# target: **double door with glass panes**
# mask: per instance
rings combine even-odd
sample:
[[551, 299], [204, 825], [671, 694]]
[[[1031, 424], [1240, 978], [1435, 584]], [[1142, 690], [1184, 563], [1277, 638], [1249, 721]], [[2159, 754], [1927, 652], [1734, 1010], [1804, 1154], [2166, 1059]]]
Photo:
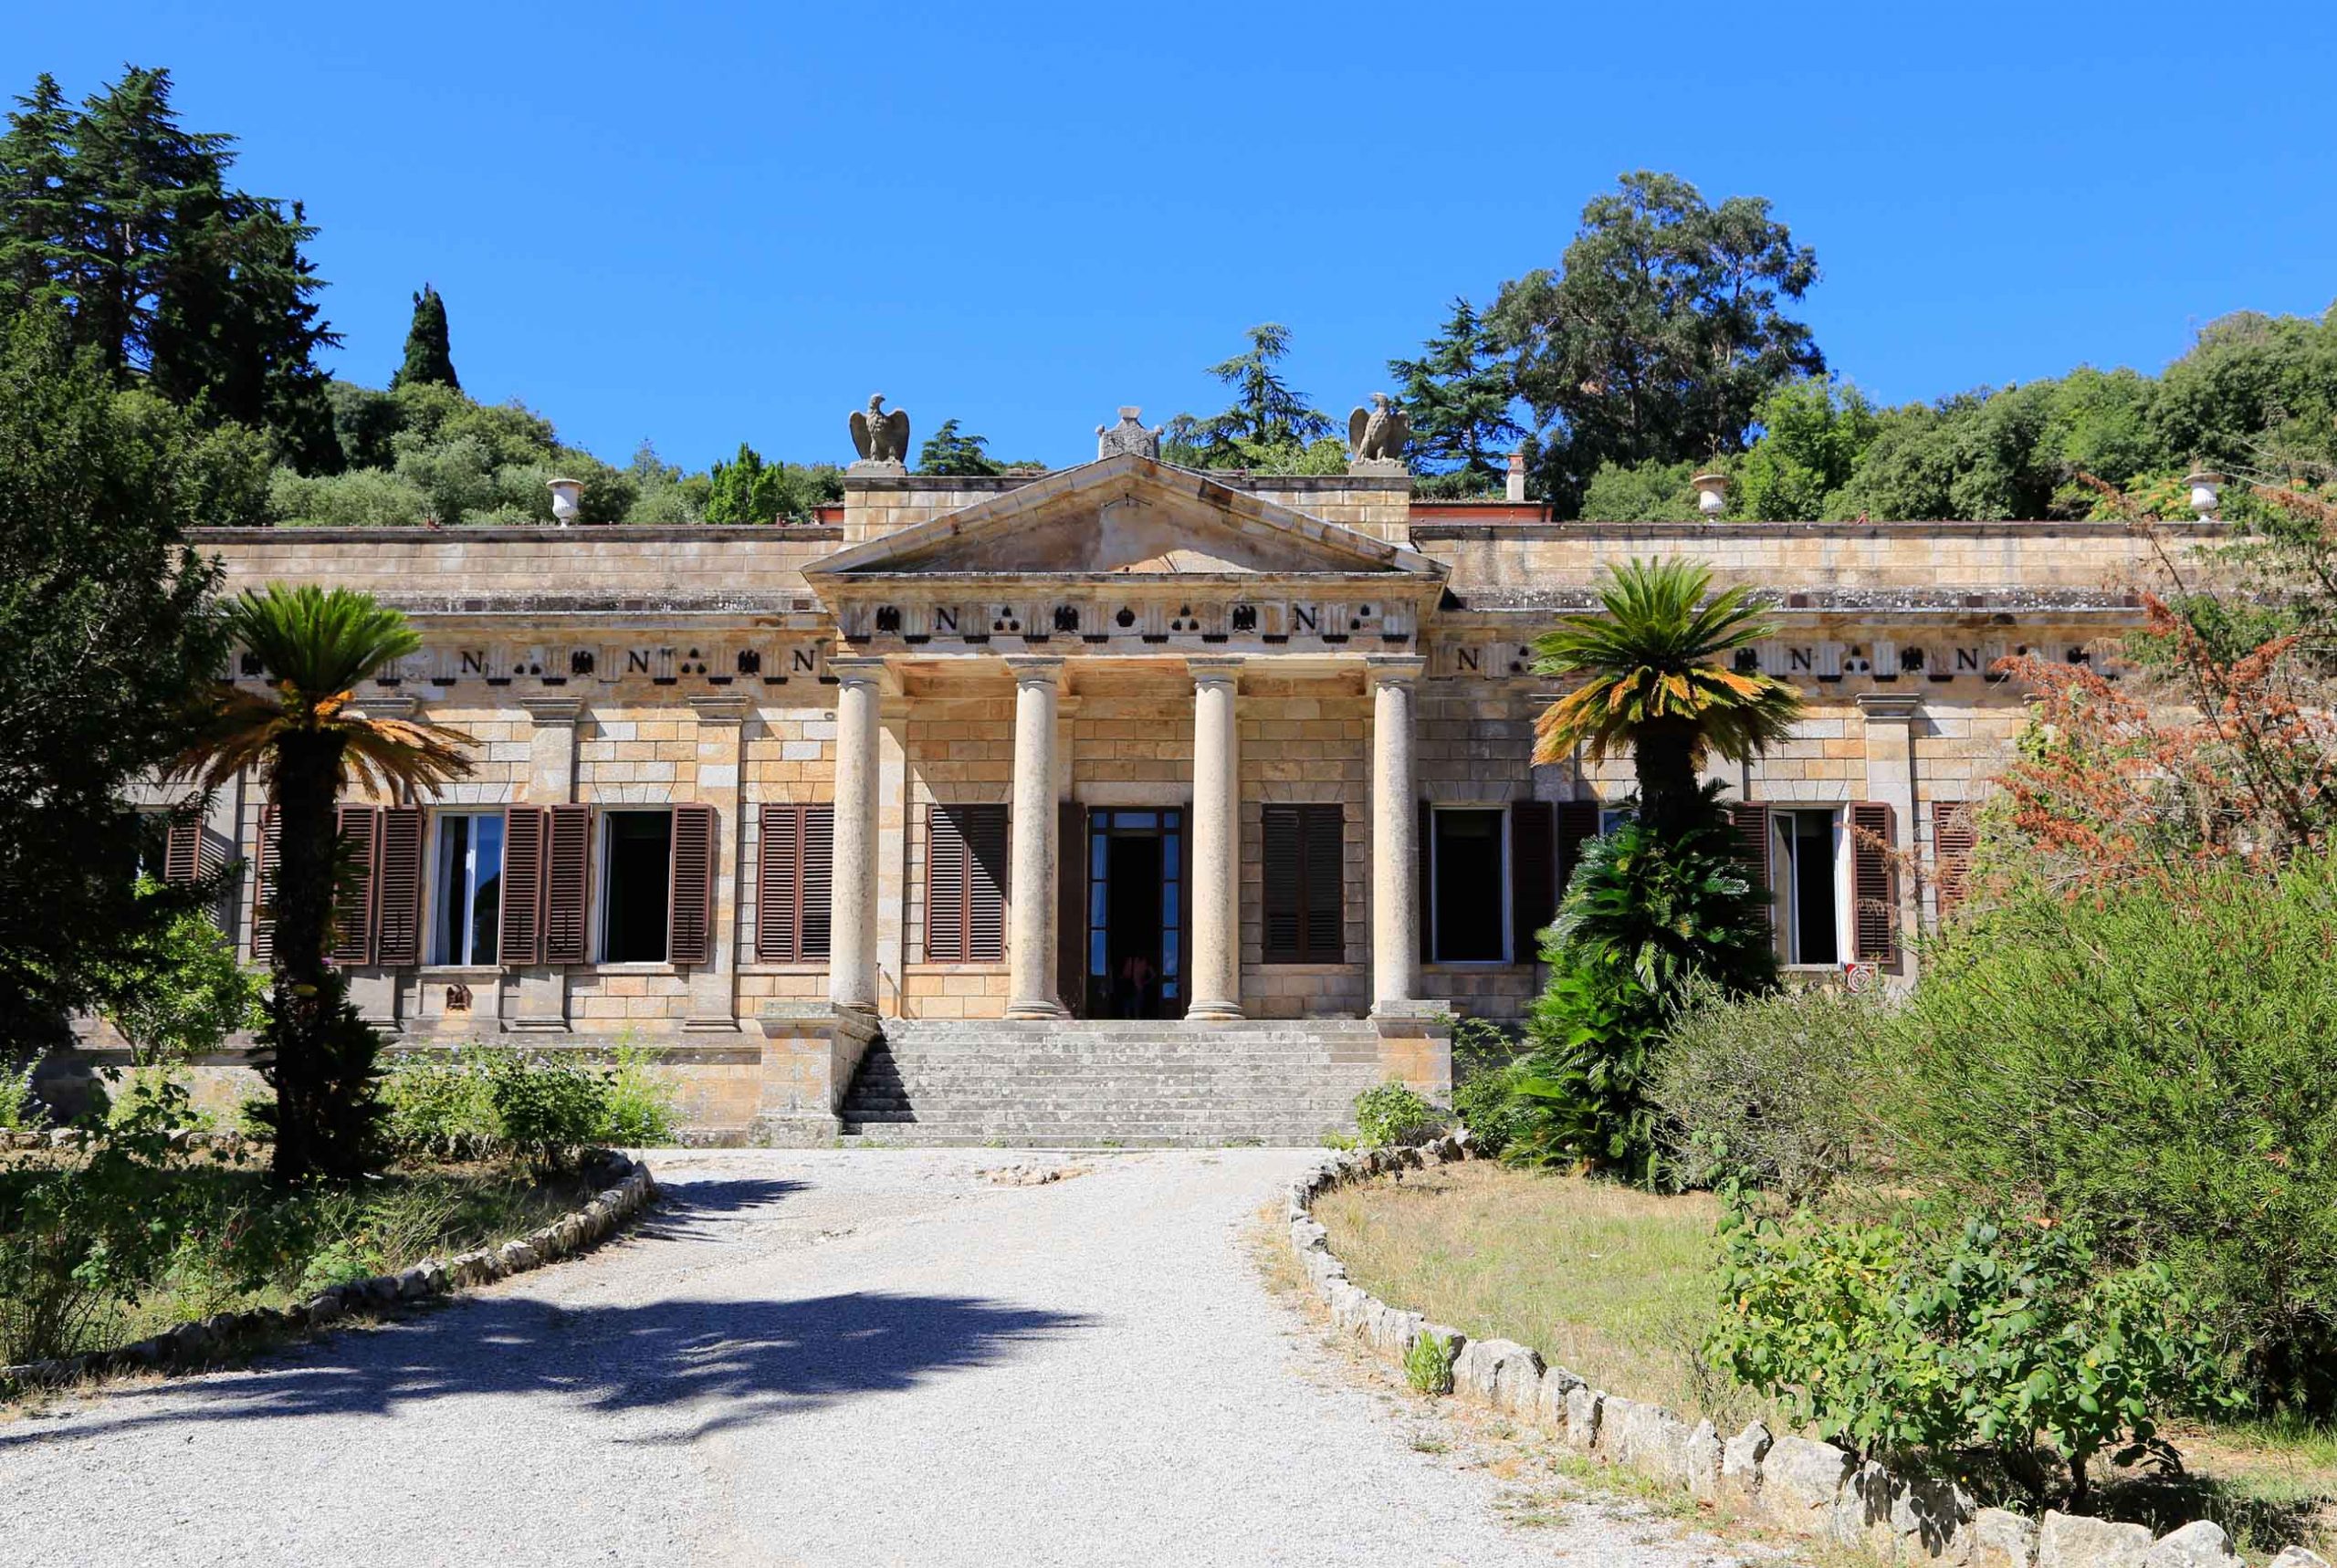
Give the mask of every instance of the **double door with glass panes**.
[[1086, 815], [1086, 981], [1084, 1017], [1107, 1019], [1179, 1019], [1185, 1012], [1186, 813], [1181, 808], [1093, 809]]

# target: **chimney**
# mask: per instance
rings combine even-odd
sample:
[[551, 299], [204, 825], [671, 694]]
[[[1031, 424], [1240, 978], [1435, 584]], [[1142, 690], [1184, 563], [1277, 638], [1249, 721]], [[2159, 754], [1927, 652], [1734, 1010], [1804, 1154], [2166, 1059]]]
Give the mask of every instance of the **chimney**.
[[1520, 449], [1513, 451], [1508, 456], [1505, 486], [1505, 499], [1512, 503], [1523, 503], [1526, 498], [1526, 476], [1525, 453]]

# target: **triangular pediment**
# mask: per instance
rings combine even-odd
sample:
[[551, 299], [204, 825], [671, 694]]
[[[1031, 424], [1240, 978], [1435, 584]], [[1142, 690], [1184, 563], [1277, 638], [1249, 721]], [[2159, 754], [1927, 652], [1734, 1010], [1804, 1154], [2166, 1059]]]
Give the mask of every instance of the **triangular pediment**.
[[1207, 476], [1132, 455], [1120, 455], [1067, 470], [837, 553], [805, 568], [812, 578], [848, 578], [883, 574], [1168, 577], [1199, 575], [1410, 574], [1432, 580], [1441, 573], [1437, 563], [1418, 552], [1229, 486]]

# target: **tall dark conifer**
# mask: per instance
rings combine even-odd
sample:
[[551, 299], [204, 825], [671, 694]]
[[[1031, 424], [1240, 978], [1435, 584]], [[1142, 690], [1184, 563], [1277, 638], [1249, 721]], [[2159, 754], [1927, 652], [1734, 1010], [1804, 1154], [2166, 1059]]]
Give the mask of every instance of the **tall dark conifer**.
[[459, 391], [459, 381], [451, 358], [449, 326], [443, 298], [427, 283], [413, 297], [414, 310], [401, 368], [392, 376], [392, 388], [413, 384], [437, 384]]
[[76, 263], [80, 203], [70, 144], [75, 118], [54, 78], [43, 72], [30, 93], [18, 97], [5, 135], [0, 135], [0, 315], [12, 314], [39, 302], [64, 304], [70, 294], [66, 283]]
[[1510, 367], [1489, 327], [1467, 298], [1455, 298], [1451, 316], [1441, 332], [1425, 342], [1420, 359], [1389, 361], [1389, 371], [1398, 379], [1399, 398], [1410, 416], [1415, 461], [1423, 475], [1450, 476], [1447, 485], [1461, 491], [1499, 491], [1506, 473], [1506, 454], [1525, 433], [1511, 413], [1516, 395]]
[[316, 350], [340, 341], [319, 316], [319, 282], [302, 247], [315, 235], [300, 206], [254, 196], [229, 184], [233, 138], [185, 130], [172, 106], [169, 72], [133, 67], [74, 112], [46, 75], [20, 99], [0, 149], [0, 315], [44, 298], [66, 308], [75, 346], [92, 351], [117, 386], [144, 384], [211, 422], [231, 421], [269, 432], [279, 458], [310, 473], [340, 465]]

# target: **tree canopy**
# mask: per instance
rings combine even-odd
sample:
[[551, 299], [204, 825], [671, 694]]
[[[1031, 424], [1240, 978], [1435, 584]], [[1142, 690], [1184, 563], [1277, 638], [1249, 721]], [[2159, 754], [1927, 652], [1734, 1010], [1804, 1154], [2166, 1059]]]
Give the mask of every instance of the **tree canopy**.
[[322, 286], [302, 248], [315, 235], [300, 204], [256, 196], [231, 184], [234, 138], [184, 129], [171, 103], [173, 82], [167, 70], [133, 67], [73, 110], [52, 77], [43, 73], [16, 102], [0, 148], [0, 317], [44, 304], [63, 309], [73, 346], [90, 350], [119, 388], [143, 385], [213, 423], [232, 421], [267, 433], [278, 458], [304, 472], [330, 471], [340, 464], [316, 350], [338, 343], [314, 298]]
[[[1233, 391], [1233, 402], [1222, 412], [1204, 418], [1180, 413], [1169, 422], [1163, 449], [1164, 459], [1187, 467], [1245, 469], [1265, 472], [1339, 472], [1345, 465], [1344, 447], [1330, 440], [1333, 420], [1289, 385], [1278, 367], [1291, 350], [1290, 329], [1269, 321], [1248, 329], [1249, 350], [1207, 368], [1207, 373]], [[1326, 444], [1336, 451], [1326, 453], [1315, 449]], [[1322, 466], [1336, 457], [1336, 466]]]
[[1787, 314], [1784, 305], [1800, 300], [1819, 277], [1814, 251], [1797, 244], [1762, 197], [1733, 197], [1710, 206], [1696, 187], [1674, 175], [1641, 171], [1622, 176], [1617, 191], [1591, 200], [1557, 269], [1538, 269], [1502, 286], [1487, 319], [1512, 360], [1514, 385], [1542, 429], [1541, 485], [1561, 516], [1570, 516], [1599, 465], [1689, 461], [1741, 447], [1763, 397], [1795, 377], [1819, 374], [1826, 365], [1808, 326]]
[[1525, 432], [1512, 413], [1516, 401], [1512, 370], [1490, 325], [1465, 297], [1456, 297], [1444, 327], [1426, 341], [1418, 359], [1392, 359], [1387, 362], [1398, 383], [1398, 398], [1410, 417], [1411, 461], [1424, 493], [1460, 496], [1499, 492], [1505, 483], [1508, 454]]
[[[0, 331], [0, 1041], [12, 1049], [57, 1038], [67, 1012], [88, 1006], [189, 902], [193, 894], [139, 896], [132, 851], [156, 831], [131, 817], [131, 786], [173, 755], [192, 706], [226, 655], [225, 637], [207, 605], [215, 573], [183, 546], [183, 528], [210, 517], [231, 486], [208, 436], [183, 413], [145, 392], [117, 392], [96, 349], [73, 350], [69, 323], [49, 308], [20, 311]], [[118, 857], [90, 852], [107, 844], [125, 846]]]

